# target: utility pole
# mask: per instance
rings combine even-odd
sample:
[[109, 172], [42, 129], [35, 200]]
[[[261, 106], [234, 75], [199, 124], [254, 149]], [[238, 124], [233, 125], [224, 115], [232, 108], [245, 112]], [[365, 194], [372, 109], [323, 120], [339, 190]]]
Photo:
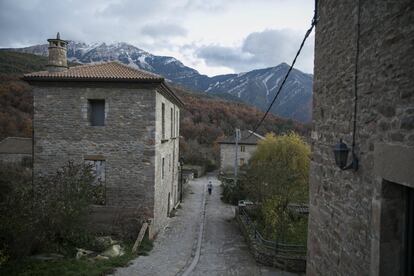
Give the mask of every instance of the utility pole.
[[235, 131], [235, 159], [234, 176], [234, 182], [235, 186], [237, 184], [238, 170], [238, 143], [240, 139], [240, 129], [236, 128]]

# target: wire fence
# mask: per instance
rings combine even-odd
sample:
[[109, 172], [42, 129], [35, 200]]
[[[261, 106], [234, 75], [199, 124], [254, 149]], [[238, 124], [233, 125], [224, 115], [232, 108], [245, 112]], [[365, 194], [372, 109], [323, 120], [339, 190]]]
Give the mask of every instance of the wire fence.
[[265, 239], [256, 226], [254, 222], [249, 215], [245, 207], [240, 206], [238, 209], [238, 214], [242, 222], [245, 226], [247, 230], [251, 233], [256, 243], [262, 247], [280, 257], [295, 259], [299, 258], [301, 259], [306, 257], [306, 246], [298, 244], [283, 243], [281, 242], [269, 240]]

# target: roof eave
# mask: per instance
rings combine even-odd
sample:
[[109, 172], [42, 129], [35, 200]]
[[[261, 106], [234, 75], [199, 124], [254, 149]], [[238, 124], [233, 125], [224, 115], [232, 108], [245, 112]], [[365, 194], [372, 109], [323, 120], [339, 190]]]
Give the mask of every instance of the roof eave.
[[24, 75], [22, 79], [29, 82], [54, 82], [58, 81], [77, 82], [113, 82], [120, 83], [118, 82], [129, 83], [156, 83], [158, 84], [163, 82], [165, 78], [153, 79], [141, 79], [119, 78], [82, 78], [54, 77], [43, 77], [35, 76], [37, 77]]
[[162, 88], [167, 91], [167, 92], [174, 100], [179, 107], [182, 108], [185, 106], [184, 102], [180, 99], [172, 89], [164, 82], [162, 82], [161, 85]]
[[[257, 143], [243, 142], [238, 142], [238, 145], [257, 145]], [[218, 144], [228, 144], [235, 145], [235, 142], [228, 142], [222, 141], [224, 142], [218, 142]]]

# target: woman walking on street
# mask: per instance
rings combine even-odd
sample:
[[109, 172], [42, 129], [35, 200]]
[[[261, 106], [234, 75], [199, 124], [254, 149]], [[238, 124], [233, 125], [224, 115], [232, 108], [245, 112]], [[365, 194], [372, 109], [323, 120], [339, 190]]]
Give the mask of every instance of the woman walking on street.
[[210, 180], [207, 186], [209, 194], [210, 196], [212, 192], [212, 184]]

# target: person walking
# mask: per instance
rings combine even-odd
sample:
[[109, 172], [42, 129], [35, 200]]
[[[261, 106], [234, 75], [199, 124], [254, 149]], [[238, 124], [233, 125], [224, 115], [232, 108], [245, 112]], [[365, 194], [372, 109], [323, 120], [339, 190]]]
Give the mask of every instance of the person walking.
[[207, 186], [209, 194], [210, 196], [212, 192], [212, 183], [210, 180]]

